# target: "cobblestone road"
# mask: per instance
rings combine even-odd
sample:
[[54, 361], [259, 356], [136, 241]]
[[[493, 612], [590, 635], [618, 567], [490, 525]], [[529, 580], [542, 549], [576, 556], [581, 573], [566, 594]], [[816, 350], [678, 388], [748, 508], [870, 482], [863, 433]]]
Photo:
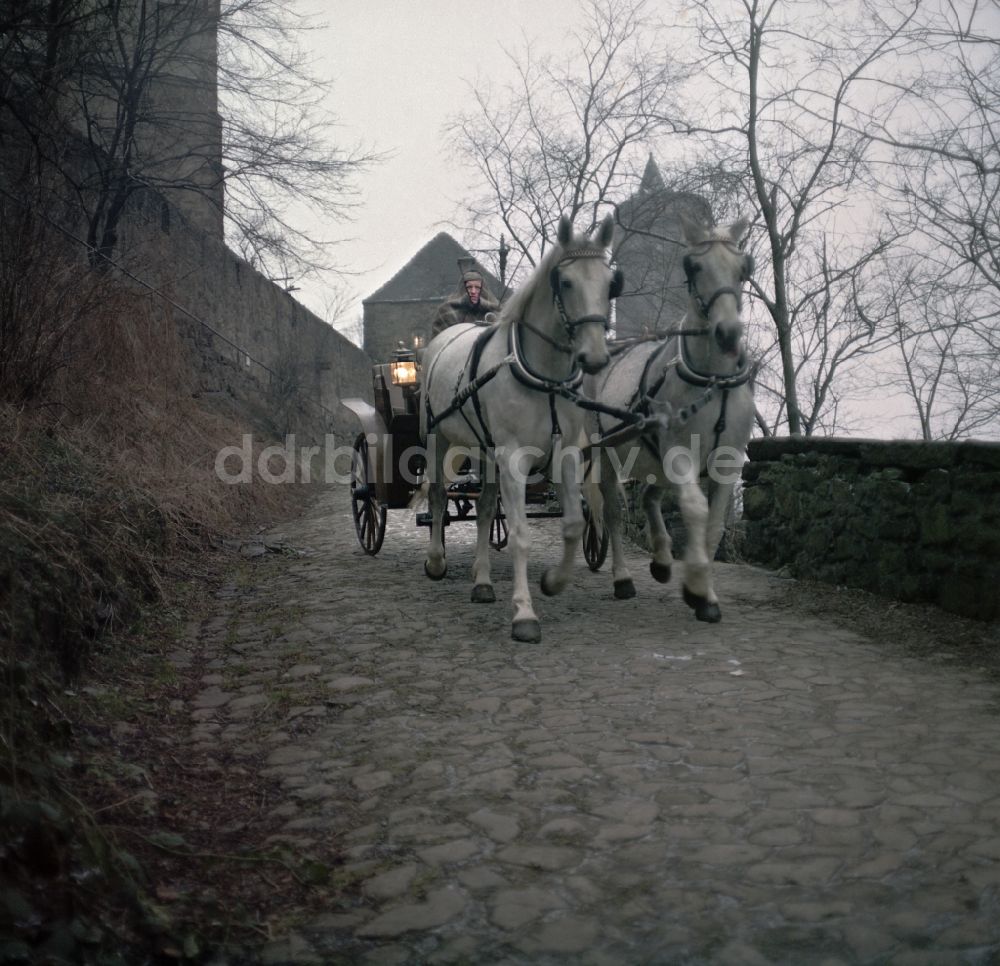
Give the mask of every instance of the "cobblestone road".
[[[288, 795], [278, 809], [288, 841], [306, 852], [319, 840], [340, 842], [360, 890], [264, 952], [269, 963], [671, 964], [676, 963], [997, 963], [1000, 955], [1000, 688], [972, 670], [927, 664], [788, 607], [781, 598], [787, 583], [750, 567], [720, 566], [721, 625], [699, 625], [679, 599], [678, 587], [653, 583], [642, 554], [633, 554], [638, 599], [614, 601], [609, 573], [591, 574], [582, 563], [571, 587], [558, 599], [537, 598], [544, 638], [537, 646], [509, 640], [509, 563], [498, 553], [496, 605], [470, 604], [471, 523], [449, 528], [449, 577], [433, 584], [421, 573], [426, 534], [405, 510], [393, 512], [380, 556], [364, 557], [355, 541], [345, 486], [326, 492], [306, 517], [280, 530], [290, 544], [311, 553], [265, 562], [266, 581], [228, 587], [220, 594], [218, 615], [202, 624], [199, 646], [211, 663], [191, 712], [194, 743], [263, 763]], [[554, 560], [557, 521], [539, 521], [531, 570], [535, 587], [544, 562]]]

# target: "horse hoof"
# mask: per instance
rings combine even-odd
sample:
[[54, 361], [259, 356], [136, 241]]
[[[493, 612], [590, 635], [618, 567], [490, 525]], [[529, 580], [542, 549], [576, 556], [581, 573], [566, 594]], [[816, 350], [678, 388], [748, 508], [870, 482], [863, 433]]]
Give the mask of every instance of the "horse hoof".
[[636, 597], [636, 592], [634, 584], [631, 578], [614, 581], [614, 595], [616, 599], [630, 599]]
[[522, 619], [513, 621], [511, 635], [513, 640], [528, 643], [535, 643], [541, 640], [541, 632], [539, 620], [527, 619]]
[[447, 571], [447, 565], [444, 566], [439, 574], [433, 573], [429, 566], [429, 562], [425, 560], [424, 566], [425, 574], [431, 579], [437, 581], [443, 579]]
[[472, 587], [471, 600], [474, 603], [492, 603], [496, 601], [496, 596], [493, 586], [489, 584], [477, 584]]
[[649, 566], [650, 572], [654, 580], [662, 584], [670, 582], [672, 569], [670, 564], [665, 565], [652, 560]]
[[553, 572], [553, 568], [547, 568], [543, 574], [540, 583], [542, 593], [547, 596], [554, 596], [561, 592], [562, 588], [556, 585], [556, 581], [551, 576]]
[[709, 623], [716, 623], [721, 621], [721, 611], [717, 603], [709, 601], [706, 597], [695, 594], [684, 587], [683, 592], [684, 602], [695, 611], [695, 616], [697, 620]]

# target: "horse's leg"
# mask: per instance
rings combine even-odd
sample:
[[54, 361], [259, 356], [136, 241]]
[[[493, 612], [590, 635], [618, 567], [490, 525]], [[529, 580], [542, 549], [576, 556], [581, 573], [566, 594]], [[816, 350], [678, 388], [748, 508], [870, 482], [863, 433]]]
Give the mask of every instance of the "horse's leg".
[[544, 594], [553, 596], [563, 591], [571, 578], [585, 525], [582, 510], [581, 496], [582, 464], [578, 448], [559, 454], [553, 481], [562, 510], [563, 555], [558, 564], [547, 568], [542, 576], [541, 587]]
[[531, 543], [531, 538], [525, 504], [525, 484], [523, 475], [516, 472], [509, 453], [498, 457], [498, 467], [500, 488], [508, 525], [508, 548], [510, 552], [513, 572], [512, 601], [514, 612], [512, 623], [512, 638], [517, 641], [536, 642], [541, 639], [540, 624], [533, 609], [527, 574], [527, 564]]
[[603, 506], [603, 520], [608, 532], [612, 559], [612, 570], [614, 593], [615, 599], [630, 599], [636, 596], [635, 586], [625, 560], [621, 507], [619, 497], [617, 475], [606, 454], [601, 450], [600, 463], [594, 469], [600, 473], [599, 482]]
[[709, 499], [709, 513], [706, 531], [706, 549], [709, 560], [714, 561], [725, 527], [727, 514], [729, 509], [735, 482], [714, 482], [712, 486]]
[[721, 620], [721, 613], [712, 583], [711, 572], [711, 562], [707, 552], [706, 533], [709, 511], [708, 502], [698, 483], [697, 475], [679, 484], [678, 489], [680, 508], [687, 532], [684, 562], [683, 600], [693, 609], [698, 620], [713, 623]]
[[[447, 453], [447, 445], [435, 445], [433, 449], [434, 465], [428, 482], [428, 502], [432, 520], [429, 545], [424, 567], [426, 575], [435, 581], [444, 578], [447, 568], [443, 536], [443, 520], [447, 499], [444, 471], [445, 460]], [[444, 443], [439, 436], [437, 443]]]
[[663, 518], [662, 510], [663, 488], [654, 484], [648, 484], [643, 490], [641, 498], [647, 525], [647, 530], [652, 550], [652, 558], [650, 564], [650, 573], [658, 583], [668, 583], [671, 577], [672, 559], [672, 541]]
[[476, 516], [477, 526], [477, 543], [472, 572], [474, 583], [470, 599], [475, 603], [493, 603], [497, 598], [491, 581], [490, 562], [490, 542], [491, 528], [497, 505], [497, 487], [495, 467], [490, 462], [483, 467], [481, 474], [482, 487], [477, 504]]

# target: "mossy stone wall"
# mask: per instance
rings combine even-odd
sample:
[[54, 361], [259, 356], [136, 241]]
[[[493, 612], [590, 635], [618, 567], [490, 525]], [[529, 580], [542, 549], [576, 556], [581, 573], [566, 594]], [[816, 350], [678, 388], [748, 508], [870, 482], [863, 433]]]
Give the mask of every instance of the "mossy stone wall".
[[1000, 618], [1000, 444], [972, 441], [931, 443], [806, 437], [752, 439], [743, 471], [744, 553], [749, 560], [774, 568], [786, 566], [791, 574], [864, 589], [899, 600], [931, 602], [955, 613], [987, 620]]

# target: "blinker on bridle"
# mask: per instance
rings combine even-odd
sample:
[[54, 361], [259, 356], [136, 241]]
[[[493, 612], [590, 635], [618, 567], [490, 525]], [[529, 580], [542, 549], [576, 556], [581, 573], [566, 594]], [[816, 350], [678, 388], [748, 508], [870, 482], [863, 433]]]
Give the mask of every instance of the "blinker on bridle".
[[688, 293], [695, 301], [701, 314], [707, 319], [712, 306], [717, 299], [724, 295], [733, 295], [736, 301], [738, 311], [742, 311], [742, 294], [740, 289], [725, 286], [716, 290], [706, 302], [699, 292], [695, 283], [695, 277], [700, 267], [692, 260], [692, 255], [704, 255], [712, 244], [722, 244], [732, 252], [743, 256], [743, 267], [740, 281], [747, 281], [752, 275], [754, 268], [754, 260], [752, 255], [745, 253], [733, 242], [723, 239], [711, 239], [697, 246], [684, 255], [682, 263], [686, 278]]

